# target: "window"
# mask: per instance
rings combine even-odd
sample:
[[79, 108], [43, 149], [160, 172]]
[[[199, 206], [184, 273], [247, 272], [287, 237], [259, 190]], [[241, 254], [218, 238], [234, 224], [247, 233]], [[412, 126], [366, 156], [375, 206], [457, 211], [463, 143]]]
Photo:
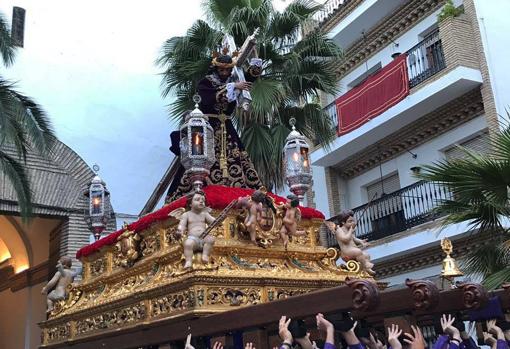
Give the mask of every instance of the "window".
[[405, 225], [405, 215], [400, 195], [391, 195], [400, 189], [400, 184], [398, 172], [374, 184], [367, 186], [368, 199], [371, 203], [368, 210], [371, 228], [373, 232], [372, 239], [377, 239], [381, 237], [390, 235], [401, 230]]
[[[490, 140], [489, 136], [488, 131], [484, 131], [483, 133], [479, 134], [474, 137], [460, 143], [458, 145], [465, 148], [482, 154], [487, 154], [490, 149]], [[444, 151], [445, 157], [448, 159], [461, 159], [466, 157], [466, 153], [461, 149], [457, 147], [457, 145], [453, 145], [453, 146]]]
[[380, 198], [385, 194], [391, 193], [400, 189], [400, 183], [398, 173], [389, 176], [385, 178], [381, 181], [379, 181], [366, 187], [367, 192], [368, 200], [374, 200]]
[[354, 88], [360, 85], [370, 76], [374, 74], [379, 71], [382, 67], [381, 62], [379, 62], [364, 73], [359, 76], [348, 84], [349, 89], [350, 88]]

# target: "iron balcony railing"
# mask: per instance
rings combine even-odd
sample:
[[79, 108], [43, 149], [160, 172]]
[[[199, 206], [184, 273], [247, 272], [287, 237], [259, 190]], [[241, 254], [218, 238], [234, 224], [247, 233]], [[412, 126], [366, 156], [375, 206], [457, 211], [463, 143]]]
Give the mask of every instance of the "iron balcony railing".
[[[437, 29], [428, 35], [419, 43], [407, 52], [407, 59], [406, 57], [409, 80], [409, 84], [411, 88], [416, 86], [445, 68], [446, 67], [442, 45], [439, 36], [439, 30]], [[333, 120], [335, 129], [338, 129], [338, 118], [335, 100], [324, 108], [324, 112]]]
[[[371, 241], [380, 239], [403, 231], [439, 217], [439, 214], [434, 210], [442, 200], [452, 199], [452, 194], [444, 185], [434, 182], [420, 181], [389, 194], [385, 194], [381, 197], [374, 200], [368, 203], [353, 209], [354, 215], [357, 222], [357, 226], [355, 231], [356, 237]], [[337, 243], [333, 234], [328, 234], [327, 241], [328, 246], [335, 246]], [[337, 222], [338, 215], [329, 219], [330, 221]]]
[[407, 63], [409, 78], [409, 83], [411, 88], [431, 77], [446, 67], [444, 55], [441, 41], [439, 37], [439, 29], [436, 29], [428, 35], [419, 43], [408, 51], [407, 52]]

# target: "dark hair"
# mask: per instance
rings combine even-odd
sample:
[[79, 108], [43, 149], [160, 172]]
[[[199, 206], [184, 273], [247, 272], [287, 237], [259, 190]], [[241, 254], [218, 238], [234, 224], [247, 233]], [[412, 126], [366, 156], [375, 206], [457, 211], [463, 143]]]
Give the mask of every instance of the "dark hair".
[[256, 202], [259, 203], [264, 203], [266, 198], [266, 194], [263, 192], [259, 190], [255, 190], [251, 195], [251, 199]]
[[342, 210], [338, 216], [337, 217], [337, 221], [339, 226], [343, 226], [343, 225], [350, 217], [354, 217], [354, 212], [351, 210]]
[[196, 191], [187, 195], [186, 208], [188, 210], [192, 209], [191, 208], [191, 205], [193, 198], [196, 194], [203, 196], [205, 200], [205, 204], [207, 207], [207, 202], [205, 192], [201, 191]]
[[[227, 64], [231, 64], [233, 61], [232, 57], [228, 55], [221, 55], [216, 58], [216, 62], [221, 63]], [[212, 74], [213, 72], [217, 72], [217, 69], [218, 67], [212, 64], [211, 64], [208, 71], [208, 74]]]
[[299, 199], [296, 195], [292, 194], [291, 194], [287, 196], [287, 200], [288, 198], [290, 201], [291, 207], [298, 207], [299, 205]]

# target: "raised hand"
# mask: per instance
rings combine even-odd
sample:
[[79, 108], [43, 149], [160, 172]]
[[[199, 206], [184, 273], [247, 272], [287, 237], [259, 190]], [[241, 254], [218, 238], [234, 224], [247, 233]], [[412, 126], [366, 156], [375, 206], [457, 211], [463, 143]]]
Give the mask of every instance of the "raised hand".
[[316, 315], [317, 327], [318, 329], [326, 332], [326, 342], [333, 344], [334, 344], [334, 327], [332, 323], [324, 318], [324, 316], [321, 312]]
[[409, 349], [425, 349], [425, 342], [421, 331], [418, 327], [412, 326], [411, 326], [413, 333], [414, 334], [407, 333], [403, 334], [408, 338], [404, 338], [404, 342], [408, 343], [409, 345]]
[[342, 336], [343, 336], [345, 341], [346, 341], [347, 345], [355, 345], [360, 343], [360, 342], [356, 335], [354, 331], [358, 323], [356, 320], [353, 325], [351, 329], [350, 329], [346, 332], [341, 332]]
[[453, 324], [455, 321], [455, 317], [451, 316], [449, 313], [447, 317], [444, 313], [440, 320], [442, 328], [444, 333], [449, 335], [450, 337], [459, 341], [460, 343], [461, 339], [459, 330], [455, 327], [454, 328]]
[[224, 348], [222, 343], [218, 341], [216, 341], [213, 345], [213, 349], [222, 349]]
[[390, 346], [394, 349], [402, 349], [402, 345], [399, 340], [398, 338], [402, 335], [402, 330], [401, 328], [400, 330], [398, 325], [392, 324], [391, 327], [387, 327], [388, 335], [388, 342]]
[[235, 88], [242, 90], [250, 91], [249, 90], [251, 89], [252, 85], [250, 82], [246, 82], [246, 81], [244, 82], [239, 82], [235, 83]]
[[297, 342], [301, 348], [302, 349], [314, 349], [313, 344], [310, 340], [310, 333], [307, 333], [305, 337], [301, 338], [297, 338], [296, 337], [295, 342]]
[[186, 341], [185, 348], [186, 349], [195, 349], [191, 344], [191, 334], [192, 333], [188, 334]]
[[288, 329], [289, 324], [291, 320], [292, 319], [285, 317], [287, 316], [282, 316], [279, 321], [279, 335], [283, 342], [285, 342], [291, 345], [292, 345], [293, 339], [292, 335]]
[[247, 344], [246, 342], [245, 349], [256, 349], [256, 348], [253, 344], [252, 342], [248, 342]]
[[483, 339], [485, 343], [493, 348], [493, 349], [496, 348], [497, 341], [496, 340], [491, 334], [487, 332], [483, 332]]
[[322, 313], [318, 313], [316, 316], [317, 326], [318, 329], [323, 331], [327, 331], [328, 329], [333, 330], [334, 330], [333, 324], [331, 322], [324, 318], [324, 316]]
[[504, 333], [501, 328], [496, 325], [496, 320], [494, 319], [487, 321], [487, 329], [489, 333], [495, 335], [498, 340], [505, 340], [505, 336]]

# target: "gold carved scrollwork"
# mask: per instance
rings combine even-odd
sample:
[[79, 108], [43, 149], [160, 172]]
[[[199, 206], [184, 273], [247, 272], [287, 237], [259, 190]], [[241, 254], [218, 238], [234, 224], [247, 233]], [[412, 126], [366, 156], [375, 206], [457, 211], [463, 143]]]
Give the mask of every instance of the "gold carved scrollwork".
[[145, 257], [153, 254], [160, 249], [160, 243], [159, 236], [156, 234], [151, 234], [153, 235], [145, 236], [140, 243], [140, 250], [143, 256]]
[[197, 299], [193, 290], [182, 292], [162, 297], [156, 298], [151, 301], [151, 316], [156, 317], [156, 316], [165, 315], [171, 314], [178, 311], [189, 310], [194, 308], [197, 303]]
[[239, 288], [239, 289], [223, 287], [219, 288], [209, 288], [207, 291], [207, 304], [212, 305], [240, 306], [245, 305], [252, 305], [257, 304], [261, 302], [261, 290], [258, 288]]
[[297, 295], [300, 295], [305, 294], [311, 292], [311, 290], [309, 289], [298, 289], [276, 288], [272, 288], [267, 291], [269, 301], [284, 299]]
[[108, 311], [103, 313], [88, 317], [82, 320], [78, 320], [76, 323], [76, 332], [78, 336], [86, 334], [93, 331], [109, 329], [136, 322], [145, 319], [147, 315], [145, 303], [141, 302], [136, 304], [116, 310]]
[[55, 316], [63, 312], [72, 307], [79, 301], [82, 294], [82, 291], [73, 284], [69, 284], [66, 289], [67, 295], [65, 299], [55, 302], [53, 311], [50, 313], [50, 318]]
[[121, 235], [117, 237], [116, 251], [116, 255], [115, 264], [119, 263], [124, 268], [132, 266], [136, 260], [140, 257], [139, 247], [141, 238], [138, 234], [133, 231], [125, 230]]
[[70, 325], [69, 323], [66, 323], [53, 327], [48, 328], [46, 334], [46, 342], [49, 343], [65, 340], [69, 338], [71, 334], [71, 330]]
[[106, 256], [101, 256], [101, 257], [91, 262], [90, 263], [90, 273], [91, 277], [96, 277], [104, 273], [106, 269], [107, 261]]

